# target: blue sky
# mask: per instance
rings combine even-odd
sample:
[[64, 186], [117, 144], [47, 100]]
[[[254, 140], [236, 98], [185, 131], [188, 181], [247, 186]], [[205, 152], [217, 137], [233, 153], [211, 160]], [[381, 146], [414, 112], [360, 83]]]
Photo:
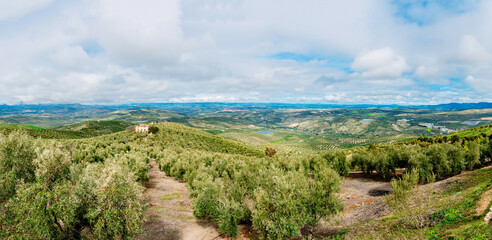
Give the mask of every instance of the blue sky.
[[335, 1], [310, 0], [302, 1], [278, 0], [217, 0], [207, 1], [185, 0], [92, 0], [72, 1], [52, 0], [0, 1], [0, 104], [33, 103], [117, 103], [140, 102], [194, 102], [211, 101], [234, 102], [288, 102], [406, 104], [436, 104], [440, 103], [492, 101], [492, 1], [481, 0], [365, 0]]

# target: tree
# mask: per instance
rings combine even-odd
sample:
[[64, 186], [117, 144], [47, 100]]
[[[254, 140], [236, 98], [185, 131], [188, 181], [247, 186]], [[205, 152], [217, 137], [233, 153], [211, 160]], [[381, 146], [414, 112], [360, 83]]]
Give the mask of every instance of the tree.
[[153, 125], [152, 124], [149, 128], [149, 133], [156, 134], [159, 132], [159, 128], [157, 126]]

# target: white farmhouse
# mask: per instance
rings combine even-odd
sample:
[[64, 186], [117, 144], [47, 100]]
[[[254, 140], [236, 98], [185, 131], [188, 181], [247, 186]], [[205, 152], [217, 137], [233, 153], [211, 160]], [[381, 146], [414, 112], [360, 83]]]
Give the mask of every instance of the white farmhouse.
[[149, 128], [149, 125], [145, 124], [140, 124], [136, 126], [135, 129], [136, 132], [148, 132]]

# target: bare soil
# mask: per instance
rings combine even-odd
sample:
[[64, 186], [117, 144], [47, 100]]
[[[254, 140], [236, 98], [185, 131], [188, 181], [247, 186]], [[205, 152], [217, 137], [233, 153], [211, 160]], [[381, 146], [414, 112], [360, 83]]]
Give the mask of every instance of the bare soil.
[[[489, 210], [488, 206], [492, 203], [492, 188], [489, 189], [489, 190], [484, 193], [483, 194], [477, 204], [476, 215], [476, 216], [480, 216], [487, 213]], [[491, 206], [490, 211], [492, 211], [492, 207]], [[492, 166], [489, 166], [490, 169]]]
[[476, 215], [479, 216], [483, 215], [484, 214], [489, 210], [488, 207], [489, 205], [492, 201], [492, 189], [490, 189], [482, 195], [482, 197], [478, 203], [478, 207], [476, 210]]
[[339, 229], [372, 219], [384, 216], [389, 213], [389, 209], [384, 203], [384, 195], [388, 194], [391, 190], [391, 186], [389, 182], [384, 181], [365, 176], [364, 174], [359, 174], [350, 174], [351, 177], [346, 177], [341, 186], [341, 191], [339, 195], [345, 207], [344, 211], [336, 216], [327, 221], [321, 221], [312, 233], [316, 236], [325, 236], [338, 231]]
[[146, 189], [144, 193], [144, 201], [149, 207], [145, 212], [145, 221], [143, 226], [145, 234], [136, 238], [140, 240], [151, 240], [155, 239], [170, 240], [201, 240], [222, 239], [212, 223], [195, 219], [192, 212], [192, 202], [189, 197], [189, 193], [185, 183], [174, 178], [168, 176], [163, 172], [158, 169], [158, 164], [151, 158], [149, 174], [150, 179], [146, 185]]

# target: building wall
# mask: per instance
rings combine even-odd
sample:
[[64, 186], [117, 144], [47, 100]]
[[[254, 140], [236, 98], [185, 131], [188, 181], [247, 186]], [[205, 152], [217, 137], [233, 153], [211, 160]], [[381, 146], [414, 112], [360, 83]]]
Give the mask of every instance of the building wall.
[[149, 126], [147, 125], [138, 125], [135, 127], [135, 131], [138, 132], [148, 132], [148, 130]]

